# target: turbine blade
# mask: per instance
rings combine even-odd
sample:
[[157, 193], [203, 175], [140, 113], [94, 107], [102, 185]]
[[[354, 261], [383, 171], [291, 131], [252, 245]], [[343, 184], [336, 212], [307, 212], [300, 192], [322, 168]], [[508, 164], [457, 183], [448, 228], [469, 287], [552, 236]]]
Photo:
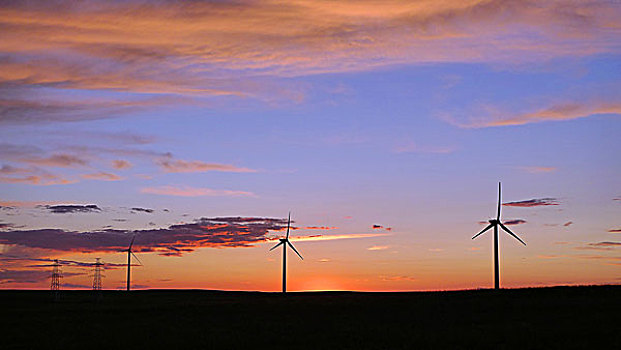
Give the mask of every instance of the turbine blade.
[[291, 214], [289, 211], [288, 224], [287, 228], [286, 239], [290, 238], [289, 237], [290, 229], [290, 220]]
[[503, 224], [499, 222], [500, 225], [503, 229], [504, 230], [515, 238], [519, 241], [524, 245], [526, 246], [526, 243], [519, 238], [518, 236], [511, 231]]
[[498, 205], [497, 216], [497, 220], [500, 220], [501, 210], [501, 184], [499, 181], [498, 196]]
[[290, 248], [294, 250], [295, 253], [299, 256], [301, 260], [305, 260], [303, 258], [293, 245], [288, 241], [287, 240], [287, 244], [291, 247]]
[[271, 251], [275, 249], [284, 243], [282, 241], [276, 245], [269, 250], [270, 251]]
[[489, 225], [477, 234], [476, 235], [471, 238], [474, 239], [488, 230], [493, 227], [493, 224], [489, 224]]
[[129, 246], [128, 250], [131, 250], [132, 247], [135, 239], [136, 237], [136, 235], [134, 235]]
[[132, 251], [131, 254], [138, 262], [139, 262], [141, 266], [145, 266], [144, 265]]

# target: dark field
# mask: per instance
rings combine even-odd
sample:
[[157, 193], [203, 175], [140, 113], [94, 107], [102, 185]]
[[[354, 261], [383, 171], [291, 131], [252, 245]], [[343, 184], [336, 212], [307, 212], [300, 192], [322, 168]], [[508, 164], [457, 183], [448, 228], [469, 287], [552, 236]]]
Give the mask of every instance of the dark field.
[[64, 291], [60, 302], [52, 303], [49, 291], [1, 291], [0, 349], [57, 349], [78, 348], [87, 349], [218, 348], [365, 349], [470, 348], [584, 348], [621, 349], [621, 286], [599, 286], [595, 287], [563, 287], [493, 291], [488, 290], [445, 292], [381, 293], [328, 292], [324, 293], [291, 293], [285, 297], [273, 293], [153, 290], [125, 292], [106, 290], [98, 303], [90, 291]]

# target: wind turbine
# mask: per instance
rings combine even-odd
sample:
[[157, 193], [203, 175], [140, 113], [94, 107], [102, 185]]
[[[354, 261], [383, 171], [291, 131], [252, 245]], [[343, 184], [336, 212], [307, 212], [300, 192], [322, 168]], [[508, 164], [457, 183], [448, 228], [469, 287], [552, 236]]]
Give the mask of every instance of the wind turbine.
[[283, 272], [282, 281], [282, 293], [286, 293], [286, 278], [287, 272], [286, 267], [287, 245], [299, 256], [299, 258], [303, 260], [303, 258], [289, 240], [290, 226], [290, 211], [289, 213], [288, 224], [287, 228], [286, 237], [279, 239], [280, 243], [270, 249], [271, 251], [282, 245], [283, 247], [283, 265], [282, 274]]
[[133, 257], [141, 264], [139, 265], [143, 265], [141, 261], [135, 255], [132, 250], [132, 247], [136, 236], [134, 235], [129, 246], [127, 250], [121, 250], [121, 252], [127, 252], [127, 285], [126, 290], [130, 292], [130, 280], [131, 282], [130, 276], [131, 260], [131, 256], [135, 256]]
[[473, 237], [471, 238], [474, 239], [488, 230], [493, 227], [494, 229], [494, 274], [495, 280], [494, 289], [499, 289], [499, 265], [498, 242], [498, 226], [500, 226], [504, 231], [512, 236], [524, 245], [527, 244], [523, 241], [503, 224], [500, 220], [501, 210], [501, 184], [499, 181], [498, 194], [498, 202], [497, 215], [496, 219], [489, 219], [489, 225]]

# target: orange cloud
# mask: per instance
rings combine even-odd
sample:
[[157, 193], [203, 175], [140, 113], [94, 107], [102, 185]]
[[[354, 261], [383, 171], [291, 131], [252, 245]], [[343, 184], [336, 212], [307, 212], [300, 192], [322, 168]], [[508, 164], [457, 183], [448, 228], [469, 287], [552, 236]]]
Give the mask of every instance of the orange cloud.
[[112, 181], [118, 181], [123, 179], [123, 178], [115, 174], [103, 172], [96, 172], [98, 173], [86, 174], [81, 175], [82, 178], [91, 180]]
[[190, 197], [207, 196], [255, 196], [252, 192], [224, 190], [218, 190], [206, 188], [195, 188], [187, 186], [176, 187], [174, 186], [161, 186], [159, 187], [147, 187], [140, 190], [141, 193], [145, 193], [162, 195]]
[[179, 173], [202, 172], [211, 171], [234, 172], [255, 172], [255, 170], [246, 168], [242, 168], [227, 164], [209, 163], [198, 161], [175, 160], [166, 158], [158, 161], [163, 170], [169, 173]]
[[374, 245], [376, 246], [372, 246], [366, 249], [370, 251], [385, 250], [389, 248], [389, 246], [380, 246]]
[[519, 167], [519, 169], [521, 169], [527, 172], [532, 173], [547, 173], [556, 171], [558, 169], [555, 167], [535, 166], [526, 166], [524, 167]]
[[398, 275], [396, 276], [380, 276], [380, 278], [384, 281], [410, 281], [408, 282], [416, 281], [417, 279], [413, 277], [409, 276], [404, 276]]
[[465, 121], [458, 121], [454, 119], [446, 118], [449, 122], [463, 128], [477, 128], [503, 126], [511, 126], [550, 121], [558, 121], [569, 120], [607, 114], [621, 114], [621, 103], [614, 101], [605, 102], [587, 101], [579, 103], [563, 103], [545, 107], [533, 112], [514, 114], [510, 112], [503, 112], [492, 106], [486, 106], [474, 116]]
[[112, 163], [113, 168], [114, 168], [118, 170], [127, 169], [132, 167], [132, 165], [129, 161], [123, 160], [113, 160]]
[[70, 2], [63, 4], [34, 1], [4, 5], [0, 11], [0, 24], [3, 28], [0, 51], [7, 54], [0, 65], [0, 80], [30, 84], [57, 84], [71, 88], [129, 90], [138, 92], [221, 95], [255, 95], [264, 90], [248, 79], [240, 79], [239, 74], [290, 76], [318, 73], [366, 70], [393, 64], [440, 62], [476, 62], [538, 60], [562, 56], [580, 56], [617, 51], [619, 7], [613, 2], [537, 1], [485, 0], [444, 1], [427, 0], [412, 2], [393, 0], [375, 1], [331, 0], [267, 0], [235, 2], [167, 2], [148, 3], [131, 1], [117, 3]]
[[69, 184], [74, 183], [77, 181], [67, 179], [51, 174], [40, 174], [38, 175], [29, 175], [18, 177], [0, 176], [0, 183], [22, 184], [41, 185], [50, 185]]

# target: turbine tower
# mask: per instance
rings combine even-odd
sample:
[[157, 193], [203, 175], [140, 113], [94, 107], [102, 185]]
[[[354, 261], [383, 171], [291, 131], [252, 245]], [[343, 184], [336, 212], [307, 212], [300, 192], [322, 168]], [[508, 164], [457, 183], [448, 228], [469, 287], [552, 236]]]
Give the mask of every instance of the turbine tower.
[[139, 265], [143, 265], [141, 261], [135, 255], [132, 250], [132, 248], [135, 238], [135, 234], [127, 250], [122, 250], [119, 252], [127, 252], [127, 285], [126, 290], [130, 292], [130, 284], [131, 280], [130, 276], [131, 266], [131, 256], [132, 256], [141, 264]]
[[498, 229], [499, 225], [504, 231], [512, 236], [524, 245], [526, 245], [526, 243], [510, 230], [500, 221], [501, 209], [501, 184], [499, 181], [498, 194], [498, 198], [497, 215], [496, 219], [489, 219], [489, 225], [473, 237], [471, 238], [474, 239], [488, 230], [493, 227], [494, 229], [494, 279], [495, 277], [494, 289], [500, 289], [499, 270], [499, 260]]
[[303, 258], [289, 240], [290, 228], [290, 211], [289, 213], [288, 222], [286, 236], [285, 238], [279, 238], [280, 243], [270, 249], [271, 251], [282, 245], [283, 247], [283, 252], [282, 285], [282, 294], [286, 293], [286, 279], [287, 271], [286, 266], [287, 248], [287, 244], [299, 257], [299, 258], [303, 260]]

